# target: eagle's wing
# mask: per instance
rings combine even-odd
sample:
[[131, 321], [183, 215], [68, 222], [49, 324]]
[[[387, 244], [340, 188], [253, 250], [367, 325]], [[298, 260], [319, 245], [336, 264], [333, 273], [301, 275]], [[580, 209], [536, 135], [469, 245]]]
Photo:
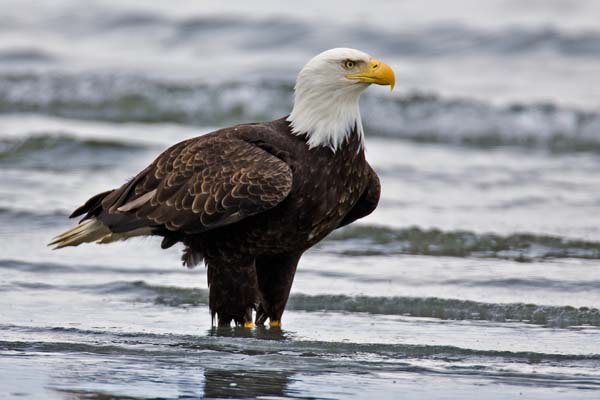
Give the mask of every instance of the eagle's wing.
[[209, 135], [182, 142], [165, 151], [154, 162], [126, 184], [104, 197], [100, 204], [102, 211], [95, 215], [113, 232], [123, 232], [146, 227], [164, 227], [169, 230], [187, 233], [197, 233], [236, 222], [274, 207], [287, 197], [292, 187], [292, 171], [285, 162], [259, 147], [240, 139]]

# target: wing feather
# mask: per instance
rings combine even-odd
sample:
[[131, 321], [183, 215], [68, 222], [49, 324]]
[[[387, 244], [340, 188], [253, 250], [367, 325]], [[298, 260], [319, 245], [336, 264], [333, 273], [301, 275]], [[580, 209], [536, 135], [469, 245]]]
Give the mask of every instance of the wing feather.
[[195, 233], [236, 222], [274, 207], [286, 198], [292, 188], [292, 171], [285, 162], [259, 147], [240, 139], [207, 135], [180, 143], [165, 151], [148, 167], [130, 181], [103, 199], [102, 204], [104, 211], [99, 217], [110, 222], [111, 231], [119, 232], [119, 224], [138, 227], [165, 227], [170, 230]]

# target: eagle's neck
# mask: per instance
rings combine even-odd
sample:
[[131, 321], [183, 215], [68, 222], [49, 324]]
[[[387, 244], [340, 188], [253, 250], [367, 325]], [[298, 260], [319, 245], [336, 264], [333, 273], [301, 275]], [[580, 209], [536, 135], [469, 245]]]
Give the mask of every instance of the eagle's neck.
[[304, 84], [300, 79], [295, 86], [295, 100], [293, 109], [287, 120], [290, 124], [293, 133], [297, 135], [306, 135], [309, 148], [321, 146], [329, 147], [334, 153], [343, 146], [351, 134], [359, 135], [360, 145], [359, 149], [364, 147], [364, 138], [363, 129], [359, 107], [359, 96], [364, 89], [364, 85], [352, 85], [340, 88], [335, 86]]

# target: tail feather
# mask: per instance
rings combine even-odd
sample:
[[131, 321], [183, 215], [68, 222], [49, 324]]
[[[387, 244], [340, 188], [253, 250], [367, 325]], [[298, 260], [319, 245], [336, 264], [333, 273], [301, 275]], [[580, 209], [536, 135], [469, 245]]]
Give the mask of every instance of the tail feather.
[[77, 246], [82, 243], [100, 241], [106, 236], [112, 233], [109, 228], [100, 221], [94, 218], [92, 219], [84, 220], [72, 229], [68, 230], [57, 236], [47, 245], [50, 246], [56, 246], [52, 249], [58, 249], [70, 246]]
[[68, 218], [74, 218], [86, 214], [85, 219], [97, 214], [93, 213], [98, 210], [101, 206], [102, 201], [107, 195], [111, 194], [114, 190], [110, 190], [98, 194], [94, 196], [87, 200], [85, 204], [76, 209]]
[[[156, 189], [125, 204], [121, 204], [117, 210], [118, 214], [105, 214], [104, 224], [98, 217], [104, 210], [102, 203], [107, 197], [113, 194], [122, 196], [124, 201], [125, 195], [111, 190], [95, 195], [71, 214], [70, 218], [84, 216], [78, 225], [53, 238], [47, 246], [54, 246], [53, 250], [71, 246], [77, 246], [83, 243], [109, 243], [126, 239], [137, 236], [145, 236], [154, 234], [152, 228], [144, 225], [146, 223], [124, 213], [140, 207], [150, 200], [155, 193]], [[130, 181], [127, 185], [127, 194], [132, 190]], [[115, 206], [111, 199], [110, 205]], [[112, 226], [111, 230], [108, 225]]]

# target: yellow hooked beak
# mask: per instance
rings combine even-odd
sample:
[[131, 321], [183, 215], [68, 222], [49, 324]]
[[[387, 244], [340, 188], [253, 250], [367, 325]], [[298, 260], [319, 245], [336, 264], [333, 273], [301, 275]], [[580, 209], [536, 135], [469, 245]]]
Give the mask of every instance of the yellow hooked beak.
[[359, 72], [346, 75], [346, 78], [352, 80], [357, 80], [364, 83], [383, 85], [390, 85], [392, 91], [395, 85], [395, 76], [393, 71], [390, 66], [376, 59], [371, 59], [367, 65]]

